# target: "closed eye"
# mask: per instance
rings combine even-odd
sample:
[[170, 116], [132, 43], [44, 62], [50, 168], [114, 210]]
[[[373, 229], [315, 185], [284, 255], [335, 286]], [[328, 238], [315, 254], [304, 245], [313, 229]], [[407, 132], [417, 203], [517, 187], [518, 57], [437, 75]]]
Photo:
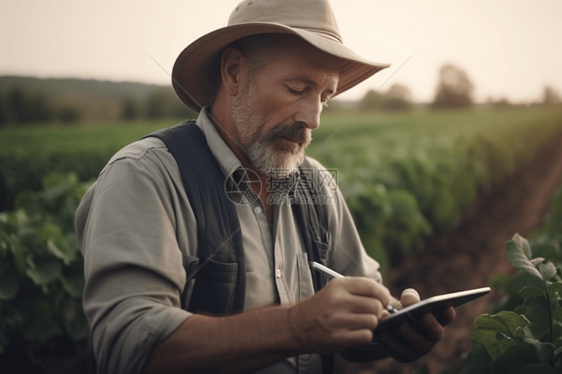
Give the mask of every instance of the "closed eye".
[[300, 90], [293, 88], [289, 86], [287, 86], [288, 91], [292, 94], [295, 95], [300, 95], [304, 94], [305, 90], [305, 89]]

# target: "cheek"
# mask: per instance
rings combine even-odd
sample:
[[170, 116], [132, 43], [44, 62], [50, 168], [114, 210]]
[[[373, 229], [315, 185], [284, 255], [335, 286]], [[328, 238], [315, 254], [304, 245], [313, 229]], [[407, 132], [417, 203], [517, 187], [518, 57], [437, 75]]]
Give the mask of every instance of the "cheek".
[[291, 119], [291, 115], [289, 115], [289, 112], [285, 106], [271, 101], [266, 103], [259, 105], [259, 113], [261, 113], [262, 129], [262, 135], [268, 134], [271, 130], [280, 125], [288, 123]]

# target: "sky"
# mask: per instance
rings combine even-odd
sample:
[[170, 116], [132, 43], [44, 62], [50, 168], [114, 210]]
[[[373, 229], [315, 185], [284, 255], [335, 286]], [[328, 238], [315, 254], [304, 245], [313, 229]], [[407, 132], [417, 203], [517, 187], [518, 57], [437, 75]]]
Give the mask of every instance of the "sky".
[[[414, 101], [428, 102], [434, 98], [440, 66], [451, 63], [464, 70], [475, 87], [474, 98], [481, 102], [491, 97], [495, 99], [505, 98], [516, 103], [540, 100], [544, 85], [549, 84], [562, 94], [562, 1], [558, 0], [352, 0], [331, 0], [345, 45], [369, 60], [393, 64], [339, 97], [343, 99], [359, 99], [370, 89], [385, 91], [396, 82], [410, 87]], [[200, 36], [226, 25], [229, 15], [240, 1], [234, 0], [95, 0], [0, 0], [0, 75], [21, 75], [44, 77], [71, 77], [118, 81], [131, 81], [169, 85], [172, 66], [180, 51]]]

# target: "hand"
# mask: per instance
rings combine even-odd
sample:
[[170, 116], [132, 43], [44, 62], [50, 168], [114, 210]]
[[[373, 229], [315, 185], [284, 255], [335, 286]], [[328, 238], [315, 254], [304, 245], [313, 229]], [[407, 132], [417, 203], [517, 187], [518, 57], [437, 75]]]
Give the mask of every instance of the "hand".
[[294, 305], [289, 308], [289, 316], [299, 341], [299, 350], [303, 352], [328, 353], [342, 350], [354, 345], [365, 345], [370, 343], [373, 338], [373, 331], [377, 326], [380, 319], [388, 315], [386, 308], [392, 298], [383, 286], [371, 279], [362, 277], [333, 278], [325, 287], [312, 297]]
[[[415, 361], [431, 351], [439, 340], [440, 341], [443, 335], [445, 326], [452, 322], [456, 314], [453, 307], [448, 307], [443, 309], [437, 319], [432, 313], [426, 313], [419, 318], [420, 327], [416, 329], [409, 323], [405, 322], [399, 325], [395, 332], [385, 332], [380, 335], [379, 340], [382, 344], [390, 356], [401, 362], [411, 362]], [[420, 297], [416, 290], [412, 289], [405, 289], [401, 296], [401, 302], [405, 307], [416, 303], [420, 301]]]

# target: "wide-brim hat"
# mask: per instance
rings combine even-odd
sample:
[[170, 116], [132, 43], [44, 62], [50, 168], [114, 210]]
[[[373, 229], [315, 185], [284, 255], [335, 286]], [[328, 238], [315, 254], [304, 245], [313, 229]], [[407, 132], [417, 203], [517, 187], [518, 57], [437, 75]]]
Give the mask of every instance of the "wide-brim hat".
[[332, 10], [328, 0], [244, 0], [233, 11], [226, 26], [204, 35], [186, 47], [176, 59], [172, 73], [172, 85], [180, 100], [198, 113], [204, 106], [210, 105], [214, 97], [213, 75], [220, 74], [214, 68], [222, 50], [231, 43], [239, 39], [253, 35], [271, 33], [296, 35], [316, 48], [344, 60], [340, 70], [339, 82], [335, 96], [353, 87], [383, 69], [387, 68], [391, 64], [371, 62], [358, 55], [344, 45]]

